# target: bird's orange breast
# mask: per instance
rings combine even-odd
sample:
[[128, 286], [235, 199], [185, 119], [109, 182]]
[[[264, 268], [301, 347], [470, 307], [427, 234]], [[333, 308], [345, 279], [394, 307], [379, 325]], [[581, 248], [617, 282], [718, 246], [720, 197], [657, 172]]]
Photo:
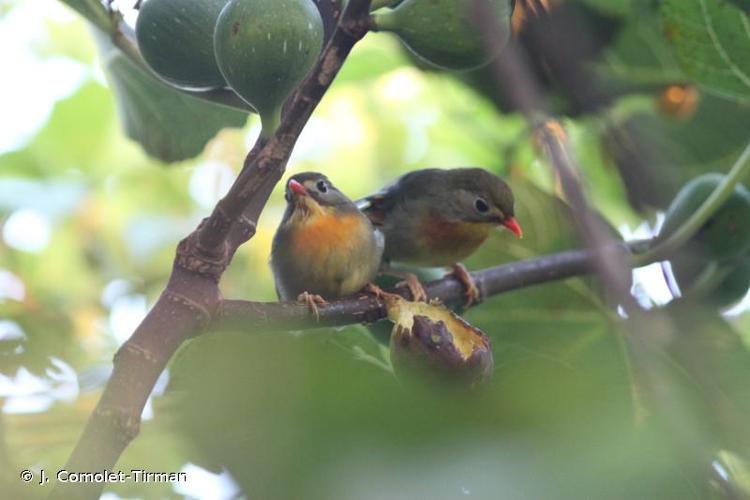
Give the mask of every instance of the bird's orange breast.
[[365, 220], [357, 214], [350, 214], [340, 215], [327, 212], [323, 212], [311, 216], [293, 232], [293, 245], [312, 258], [325, 258], [333, 249], [350, 250], [352, 241], [362, 237], [365, 227]]

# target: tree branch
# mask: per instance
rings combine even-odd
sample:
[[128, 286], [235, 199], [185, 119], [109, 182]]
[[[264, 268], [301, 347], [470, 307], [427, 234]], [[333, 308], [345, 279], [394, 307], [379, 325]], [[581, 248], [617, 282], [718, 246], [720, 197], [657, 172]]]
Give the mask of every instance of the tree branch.
[[[222, 300], [208, 330], [236, 330], [262, 332], [297, 330], [325, 327], [332, 327], [375, 322], [386, 317], [385, 305], [383, 301], [372, 296], [363, 294], [342, 299], [318, 306], [319, 318], [315, 317], [306, 304], [297, 302], [265, 303], [240, 300]], [[586, 250], [572, 250], [529, 260], [500, 265], [470, 273], [485, 298], [525, 287], [592, 273], [595, 268], [594, 253]], [[452, 274], [424, 285], [429, 299], [438, 299], [447, 305], [459, 305], [465, 302], [465, 289], [461, 282]], [[399, 287], [391, 291], [406, 298], [410, 298], [408, 288]]]
[[[300, 85], [292, 98], [280, 127], [268, 142], [260, 141], [248, 155], [243, 168], [227, 196], [218, 203], [211, 216], [178, 245], [171, 275], [164, 292], [131, 337], [115, 354], [113, 373], [102, 395], [65, 467], [68, 471], [92, 471], [112, 468], [123, 451], [139, 432], [141, 413], [157, 379], [174, 353], [184, 341], [204, 332], [221, 302], [218, 283], [237, 246], [252, 237], [257, 219], [276, 183], [281, 177], [296, 141], [307, 121], [335, 77], [354, 44], [368, 32], [369, 0], [350, 0], [346, 10], [311, 73]], [[49, 497], [62, 499], [99, 498], [103, 483], [56, 483]]]

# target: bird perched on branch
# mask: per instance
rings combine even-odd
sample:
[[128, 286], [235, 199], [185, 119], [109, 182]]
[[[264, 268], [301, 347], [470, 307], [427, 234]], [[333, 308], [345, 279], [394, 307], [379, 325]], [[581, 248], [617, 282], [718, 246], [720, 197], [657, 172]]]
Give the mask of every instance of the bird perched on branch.
[[298, 300], [306, 302], [317, 316], [317, 304], [322, 304], [331, 299], [359, 291], [374, 278], [380, 267], [384, 245], [382, 234], [374, 228], [369, 219], [360, 212], [355, 204], [332, 184], [324, 174], [308, 172], [292, 176], [286, 186], [287, 207], [272, 244], [271, 265], [279, 298], [283, 300]]
[[[384, 261], [386, 265], [393, 261], [423, 267], [452, 266], [456, 276], [466, 287], [468, 305], [481, 299], [479, 290], [460, 261], [474, 252], [488, 237], [493, 229], [499, 226], [507, 228], [518, 237], [522, 237], [522, 231], [514, 215], [514, 197], [510, 188], [500, 177], [480, 168], [457, 168], [448, 170], [426, 169], [411, 172], [402, 176], [389, 186], [377, 193], [358, 201], [358, 206], [385, 236]], [[415, 300], [426, 299], [426, 293], [414, 274], [408, 273], [404, 276]]]

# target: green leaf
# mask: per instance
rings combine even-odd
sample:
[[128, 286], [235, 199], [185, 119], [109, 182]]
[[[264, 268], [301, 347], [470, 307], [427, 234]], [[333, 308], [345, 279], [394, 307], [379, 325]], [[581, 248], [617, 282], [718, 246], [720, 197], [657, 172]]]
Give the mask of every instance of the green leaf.
[[[227, 469], [246, 494], [252, 493], [260, 498], [418, 498], [451, 499], [470, 494], [477, 498], [497, 498], [497, 492], [520, 492], [512, 498], [630, 498], [635, 493], [637, 498], [706, 498], [691, 487], [701, 480], [701, 470], [687, 469], [693, 457], [663, 429], [664, 419], [634, 420], [629, 370], [618, 341], [624, 321], [615, 320], [596, 329], [567, 315], [566, 328], [555, 330], [553, 320], [537, 334], [537, 322], [544, 312], [525, 321], [525, 328], [501, 333], [510, 337], [497, 350], [495, 380], [481, 391], [466, 393], [439, 386], [423, 390], [402, 387], [385, 371], [352, 358], [321, 333], [290, 334], [230, 334], [201, 337], [186, 345], [172, 363], [170, 388], [154, 423], [178, 430], [194, 444], [191, 462], [216, 470]], [[556, 348], [567, 343], [566, 337], [588, 334], [592, 340], [567, 357], [558, 357]], [[536, 337], [535, 349], [529, 348], [529, 336]], [[696, 431], [690, 418], [685, 433]]]
[[661, 11], [665, 33], [672, 44], [676, 54], [686, 73], [713, 92], [742, 101], [750, 100], [750, 20], [745, 12], [726, 0], [664, 0]]
[[107, 40], [99, 37], [100, 51], [113, 88], [122, 125], [127, 135], [139, 143], [148, 154], [165, 162], [174, 162], [192, 158], [200, 153], [208, 141], [214, 137], [223, 127], [243, 127], [247, 118], [247, 113], [222, 107], [182, 93], [157, 79], [134, 63]]
[[632, 205], [639, 210], [649, 206], [665, 208], [681, 186], [694, 176], [713, 171], [726, 172], [747, 140], [747, 132], [750, 128], [750, 107], [728, 99], [701, 92], [698, 101], [698, 106], [693, 115], [686, 119], [671, 117], [654, 109], [654, 103], [646, 101], [621, 116], [618, 121], [606, 129], [603, 135], [603, 146], [612, 158], [624, 181]]
[[656, 12], [650, 10], [638, 10], [628, 17], [623, 27], [617, 36], [613, 44], [604, 51], [602, 60], [596, 63], [596, 68], [602, 73], [602, 77], [611, 80], [613, 84], [621, 83], [633, 85], [656, 85], [677, 83], [685, 80], [685, 76], [678, 63], [668, 42], [663, 35], [661, 23]]
[[708, 427], [725, 448], [740, 452], [746, 457], [750, 449], [750, 433], [746, 424], [750, 406], [750, 385], [746, 384], [750, 376], [750, 352], [743, 344], [741, 339], [725, 320], [715, 313], [711, 313], [694, 301], [680, 300], [669, 305], [665, 310], [673, 323], [673, 335], [667, 349], [670, 360], [678, 367], [678, 371], [688, 385], [699, 397], [704, 406], [698, 411], [693, 411], [694, 415], [702, 414]]

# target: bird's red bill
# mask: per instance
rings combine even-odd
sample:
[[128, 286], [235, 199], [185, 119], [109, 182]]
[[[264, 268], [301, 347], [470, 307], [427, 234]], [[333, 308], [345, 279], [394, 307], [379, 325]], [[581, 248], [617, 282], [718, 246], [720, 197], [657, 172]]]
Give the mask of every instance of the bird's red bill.
[[294, 194], [302, 196], [307, 195], [307, 191], [305, 187], [300, 183], [293, 179], [291, 180], [290, 180], [288, 185], [290, 189]]
[[509, 229], [512, 232], [519, 238], [522, 238], [523, 232], [520, 226], [515, 218], [511, 217], [502, 222], [502, 225]]

